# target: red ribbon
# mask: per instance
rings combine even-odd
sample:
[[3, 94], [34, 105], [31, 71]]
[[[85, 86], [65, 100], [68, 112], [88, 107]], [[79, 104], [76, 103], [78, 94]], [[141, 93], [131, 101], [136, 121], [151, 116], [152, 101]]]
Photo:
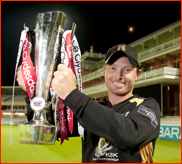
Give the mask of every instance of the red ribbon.
[[30, 55], [29, 50], [29, 46], [32, 46], [30, 45], [29, 44], [28, 39], [28, 35], [26, 35], [26, 39], [25, 39], [23, 48], [22, 63], [22, 68], [21, 66], [22, 71], [22, 75], [26, 86], [27, 92], [28, 95], [31, 100], [35, 95], [36, 80], [37, 80], [36, 72], [35, 72], [34, 68]]
[[[57, 107], [59, 115], [59, 122], [60, 132], [61, 144], [63, 143], [65, 139], [68, 140], [69, 140], [68, 138], [68, 134], [66, 124], [64, 120], [65, 120], [64, 109], [63, 104], [63, 100], [59, 98], [58, 104]], [[65, 61], [67, 67], [71, 68], [74, 74], [75, 74], [75, 70], [73, 61], [72, 48], [72, 36], [70, 32], [66, 35], [65, 41], [66, 49], [67, 50], [65, 50], [67, 58], [64, 59], [68, 61], [66, 63]], [[67, 120], [68, 128], [70, 133], [72, 134], [73, 132], [73, 113], [68, 106], [67, 108], [66, 106]]]
[[71, 134], [72, 134], [73, 130], [73, 113], [68, 106], [67, 108], [66, 106], [67, 113], [67, 117], [68, 127]]
[[72, 37], [71, 33], [68, 33], [66, 37], [66, 52], [68, 60], [68, 67], [72, 69], [73, 73], [75, 74], [74, 62], [73, 61], [72, 46]]
[[61, 145], [63, 143], [65, 139], [68, 140], [69, 140], [68, 137], [67, 129], [65, 121], [64, 109], [63, 104], [63, 100], [61, 99], [59, 99], [57, 107], [58, 109], [59, 123], [60, 131]]
[[[72, 70], [75, 75], [75, 70], [73, 61], [72, 46], [72, 37], [71, 33], [68, 33], [66, 37], [66, 51], [68, 62], [68, 67], [72, 69]], [[73, 113], [70, 109], [70, 108], [67, 107], [66, 110], [67, 108], [67, 118], [68, 122], [67, 120], [69, 130], [72, 135], [73, 129]]]

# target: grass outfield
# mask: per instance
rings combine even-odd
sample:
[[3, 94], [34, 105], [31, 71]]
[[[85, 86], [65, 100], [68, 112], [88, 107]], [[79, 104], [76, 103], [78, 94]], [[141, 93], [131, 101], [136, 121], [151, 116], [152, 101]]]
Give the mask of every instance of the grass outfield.
[[[19, 144], [18, 137], [18, 126], [13, 126], [12, 130], [13, 140], [14, 144], [12, 144], [8, 147], [10, 139], [10, 127], [8, 126], [1, 126], [1, 163], [80, 163], [81, 161], [81, 138], [79, 137], [73, 137], [69, 138], [70, 141], [65, 140], [62, 146], [58, 140], [55, 145], [37, 145], [23, 144]], [[157, 140], [156, 145], [154, 157], [154, 163], [181, 163], [181, 142], [177, 141]]]

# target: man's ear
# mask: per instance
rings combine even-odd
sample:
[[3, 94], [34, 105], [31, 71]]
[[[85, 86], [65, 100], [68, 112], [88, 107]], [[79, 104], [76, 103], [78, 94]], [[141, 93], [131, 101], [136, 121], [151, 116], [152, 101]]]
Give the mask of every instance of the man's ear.
[[139, 76], [142, 74], [142, 70], [140, 68], [137, 72], [137, 76], [136, 80], [138, 80]]
[[105, 77], [106, 69], [106, 65], [103, 65], [103, 73]]

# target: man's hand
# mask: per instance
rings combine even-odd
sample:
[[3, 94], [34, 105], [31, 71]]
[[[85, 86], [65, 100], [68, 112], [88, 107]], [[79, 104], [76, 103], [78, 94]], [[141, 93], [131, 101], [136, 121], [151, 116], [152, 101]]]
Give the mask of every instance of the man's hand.
[[27, 91], [26, 88], [22, 74], [21, 67], [20, 65], [17, 70], [16, 75], [17, 79], [16, 79], [18, 83], [19, 86], [25, 91]]
[[70, 93], [75, 89], [76, 89], [76, 78], [71, 69], [66, 66], [62, 64], [59, 64], [56, 72], [54, 72], [54, 76], [52, 85], [53, 89], [58, 96], [62, 99], [65, 100], [65, 99], [69, 94]]

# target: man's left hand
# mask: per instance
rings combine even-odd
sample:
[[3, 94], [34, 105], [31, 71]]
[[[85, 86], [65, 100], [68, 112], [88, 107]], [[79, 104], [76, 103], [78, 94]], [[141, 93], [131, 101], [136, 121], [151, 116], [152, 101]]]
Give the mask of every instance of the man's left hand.
[[55, 92], [61, 99], [65, 100], [65, 99], [69, 94], [70, 93], [75, 89], [76, 89], [76, 78], [74, 74], [71, 69], [66, 66], [62, 64], [59, 64], [57, 68], [57, 71], [54, 72], [54, 76], [53, 80], [52, 87]]

